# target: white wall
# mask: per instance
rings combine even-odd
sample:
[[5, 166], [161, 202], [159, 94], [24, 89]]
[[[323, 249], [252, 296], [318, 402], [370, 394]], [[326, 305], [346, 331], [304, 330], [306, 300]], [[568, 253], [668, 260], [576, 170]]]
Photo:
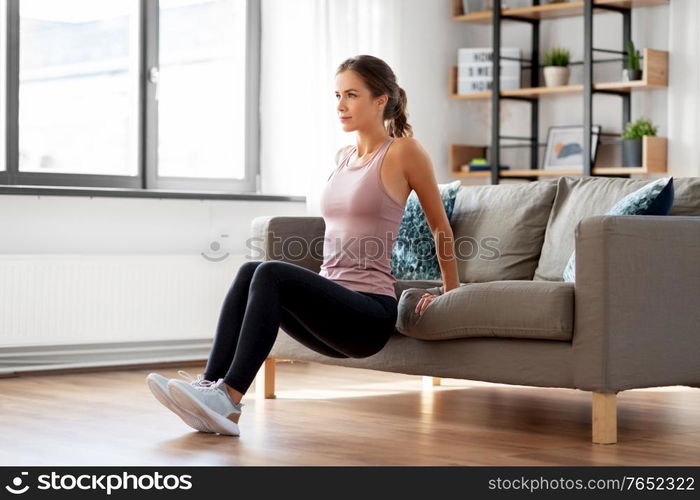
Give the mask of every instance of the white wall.
[[[213, 338], [223, 298], [240, 265], [247, 260], [260, 260], [261, 243], [250, 238], [251, 221], [258, 215], [305, 215], [304, 202], [244, 201], [0, 195], [0, 318], [0, 372], [25, 369], [21, 362], [3, 354], [10, 347], [94, 343], [127, 343], [137, 341], [172, 341]], [[57, 353], [57, 366], [65, 366], [70, 360], [78, 365], [128, 363], [134, 352], [108, 349], [106, 358], [99, 361], [92, 352], [72, 361]], [[150, 355], [157, 361], [173, 355], [181, 359], [206, 355], [190, 345]], [[38, 360], [27, 351], [27, 366], [37, 367]]]
[[109, 253], [132, 254], [197, 254], [204, 252], [213, 256], [218, 253], [211, 250], [211, 243], [219, 242], [218, 256], [227, 252], [240, 256], [246, 253], [246, 240], [249, 236], [251, 221], [258, 215], [304, 215], [304, 202], [247, 201], [93, 197], [6, 195], [0, 197], [0, 254], [96, 254]]
[[668, 105], [669, 113], [669, 160], [671, 171], [680, 176], [700, 176], [700, 147], [698, 141], [698, 132], [700, 128], [700, 50], [700, 33], [697, 28], [700, 24], [700, 3], [696, 0], [673, 0], [670, 8], [669, 25], [673, 27], [670, 34], [670, 63], [669, 76], [670, 84]]

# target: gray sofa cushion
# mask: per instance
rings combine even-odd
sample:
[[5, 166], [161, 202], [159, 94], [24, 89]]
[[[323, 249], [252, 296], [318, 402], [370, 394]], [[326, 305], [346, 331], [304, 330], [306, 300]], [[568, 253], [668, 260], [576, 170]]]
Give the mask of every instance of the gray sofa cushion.
[[556, 196], [547, 225], [539, 262], [534, 274], [534, 280], [562, 281], [564, 269], [575, 247], [574, 230], [579, 221], [586, 217], [604, 214], [621, 198], [649, 183], [649, 180], [641, 180], [617, 178], [563, 176], [558, 179]]
[[523, 184], [472, 186], [463, 186], [458, 194], [450, 222], [453, 229], [460, 281], [464, 283], [486, 282], [504, 280], [530, 280], [533, 276], [544, 239], [545, 230], [556, 191], [556, 183], [548, 180]]
[[399, 299], [396, 329], [404, 335], [424, 340], [440, 340], [470, 337], [495, 337], [571, 341], [573, 328], [574, 283], [520, 280], [510, 280], [485, 283], [462, 284], [459, 289], [452, 290], [436, 299], [427, 307], [422, 316], [414, 312], [421, 295], [426, 291], [422, 288], [411, 288], [404, 291]]
[[670, 215], [675, 216], [700, 216], [700, 178], [696, 177], [684, 177], [682, 178], [674, 178], [674, 203], [671, 210]]
[[[557, 191], [547, 226], [544, 242], [538, 264], [533, 280], [562, 281], [565, 266], [575, 247], [574, 234], [575, 228], [579, 221], [586, 217], [605, 214], [615, 203], [628, 194], [653, 181], [649, 179], [635, 179], [563, 176], [558, 179]], [[700, 215], [700, 179], [693, 177], [674, 178], [675, 199], [670, 215]]]
[[395, 294], [399, 299], [404, 291], [411, 288], [418, 288], [424, 291], [422, 293], [428, 292], [439, 296], [440, 292], [439, 287], [443, 286], [442, 280], [397, 280], [394, 284]]

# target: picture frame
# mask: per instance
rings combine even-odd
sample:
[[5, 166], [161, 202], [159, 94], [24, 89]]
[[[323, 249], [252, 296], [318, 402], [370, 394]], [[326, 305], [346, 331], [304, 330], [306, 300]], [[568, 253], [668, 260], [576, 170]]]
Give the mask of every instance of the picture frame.
[[[583, 170], [583, 150], [584, 128], [581, 124], [571, 126], [551, 126], [548, 130], [545, 153], [542, 168], [546, 170], [574, 170], [579, 169]], [[594, 165], [596, 157], [601, 130], [601, 125], [593, 125], [592, 130], [591, 153], [591, 160]]]

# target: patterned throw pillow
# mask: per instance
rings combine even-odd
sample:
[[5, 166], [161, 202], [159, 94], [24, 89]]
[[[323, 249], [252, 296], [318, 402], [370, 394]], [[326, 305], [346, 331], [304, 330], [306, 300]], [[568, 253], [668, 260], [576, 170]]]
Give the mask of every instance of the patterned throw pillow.
[[[674, 194], [673, 177], [666, 177], [652, 182], [620, 199], [605, 215], [668, 215], [672, 207], [674, 199]], [[575, 250], [571, 256], [567, 264], [563, 274], [564, 281], [571, 282], [575, 282]]]
[[[441, 273], [436, 253], [434, 238], [416, 193], [412, 191], [407, 200], [402, 219], [392, 253], [391, 264], [391, 272], [394, 277], [401, 280], [434, 280], [441, 279]], [[450, 183], [438, 185], [442, 201], [448, 220], [451, 218], [457, 194], [462, 182], [458, 180]]]

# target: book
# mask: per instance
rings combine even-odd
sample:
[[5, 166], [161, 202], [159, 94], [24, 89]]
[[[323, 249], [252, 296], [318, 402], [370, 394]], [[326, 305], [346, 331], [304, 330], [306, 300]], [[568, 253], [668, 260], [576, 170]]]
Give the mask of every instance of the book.
[[[491, 169], [490, 165], [486, 164], [487, 165], [474, 165], [468, 164], [461, 166], [461, 170], [464, 172], [490, 171]], [[500, 165], [499, 170], [510, 170], [510, 166], [506, 165]]]

